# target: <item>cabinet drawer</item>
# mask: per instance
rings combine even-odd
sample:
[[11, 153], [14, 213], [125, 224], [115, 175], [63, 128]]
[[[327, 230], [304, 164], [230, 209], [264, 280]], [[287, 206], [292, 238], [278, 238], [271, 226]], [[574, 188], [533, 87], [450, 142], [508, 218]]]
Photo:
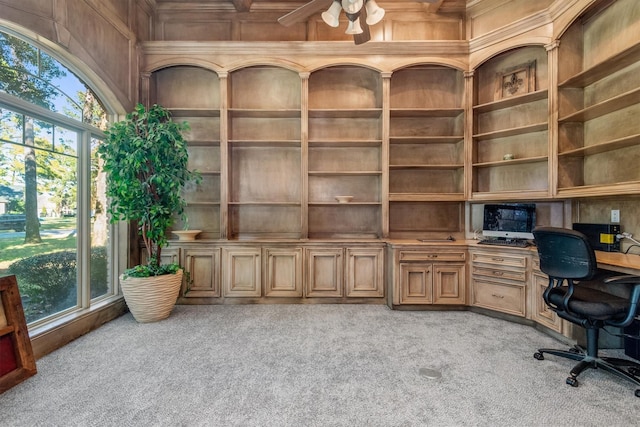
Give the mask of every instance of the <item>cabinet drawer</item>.
[[524, 285], [501, 283], [475, 279], [473, 286], [473, 305], [510, 314], [524, 317], [526, 313], [525, 305], [526, 299], [526, 288]]
[[494, 278], [498, 279], [515, 280], [513, 281], [526, 282], [526, 272], [523, 270], [509, 270], [502, 268], [492, 268], [482, 267], [474, 265], [472, 270], [473, 276], [481, 276]]
[[438, 251], [400, 251], [399, 256], [399, 261], [405, 262], [408, 261], [464, 261], [466, 258], [465, 251], [444, 252]]
[[524, 255], [515, 255], [500, 253], [474, 252], [472, 255], [472, 261], [475, 263], [480, 263], [496, 265], [502, 266], [517, 267], [525, 268], [527, 264], [527, 257]]

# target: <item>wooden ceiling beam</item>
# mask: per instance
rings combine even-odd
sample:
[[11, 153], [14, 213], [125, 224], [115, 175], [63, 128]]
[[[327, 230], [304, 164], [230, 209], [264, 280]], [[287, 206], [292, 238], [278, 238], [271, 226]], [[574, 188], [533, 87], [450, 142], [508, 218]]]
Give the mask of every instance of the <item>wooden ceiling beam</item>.
[[232, 2], [237, 12], [249, 12], [251, 8], [253, 0], [232, 0]]

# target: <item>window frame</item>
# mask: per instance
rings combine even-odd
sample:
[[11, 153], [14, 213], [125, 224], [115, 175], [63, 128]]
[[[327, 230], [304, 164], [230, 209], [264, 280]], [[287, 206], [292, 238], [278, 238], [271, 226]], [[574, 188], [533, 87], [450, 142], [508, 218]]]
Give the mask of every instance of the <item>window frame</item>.
[[91, 236], [90, 218], [91, 146], [92, 139], [105, 139], [105, 133], [92, 125], [75, 120], [64, 115], [30, 103], [15, 96], [0, 91], [0, 106], [30, 117], [64, 127], [78, 133], [78, 198], [77, 202], [78, 210], [77, 235], [78, 295], [78, 301], [77, 305], [61, 312], [30, 323], [28, 327], [31, 339], [80, 318], [95, 310], [100, 309], [118, 300], [122, 300], [117, 278], [120, 270], [119, 251], [119, 236], [122, 232], [122, 228], [115, 225], [109, 224], [109, 243], [107, 249], [109, 260], [108, 267], [109, 292], [92, 300], [89, 287]]

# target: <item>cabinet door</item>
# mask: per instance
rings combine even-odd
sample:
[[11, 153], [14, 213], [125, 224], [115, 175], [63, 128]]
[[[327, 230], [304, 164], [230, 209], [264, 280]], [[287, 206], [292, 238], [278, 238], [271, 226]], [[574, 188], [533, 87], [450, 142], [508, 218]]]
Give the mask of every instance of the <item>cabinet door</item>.
[[383, 248], [348, 248], [346, 252], [346, 277], [347, 297], [384, 297], [384, 289], [383, 280], [384, 276], [383, 261]]
[[532, 300], [532, 318], [537, 322], [555, 331], [560, 333], [562, 328], [562, 322], [555, 312], [548, 307], [544, 301], [543, 294], [548, 285], [549, 281], [548, 277], [542, 273], [534, 271], [533, 275]]
[[302, 248], [285, 249], [275, 248], [268, 248], [264, 250], [265, 268], [265, 296], [270, 297], [302, 297]]
[[184, 249], [184, 266], [187, 277], [183, 293], [183, 297], [187, 298], [208, 297], [221, 297], [220, 282], [220, 254], [221, 250], [218, 248]]
[[462, 264], [433, 264], [434, 275], [433, 300], [434, 304], [465, 304], [465, 266]]
[[416, 264], [400, 263], [400, 304], [431, 304], [433, 301], [432, 293], [433, 281], [433, 266], [431, 263], [425, 264]]
[[223, 274], [224, 280], [223, 291], [225, 297], [261, 297], [261, 277], [260, 248], [224, 248], [222, 253], [223, 259]]
[[[162, 249], [159, 264], [180, 264], [180, 252], [181, 248], [177, 247], [167, 247]], [[147, 252], [143, 245], [140, 249], [140, 264], [147, 264], [148, 262]]]
[[343, 293], [343, 249], [326, 248], [310, 249], [306, 250], [307, 274], [305, 285], [305, 293], [307, 297], [342, 297]]

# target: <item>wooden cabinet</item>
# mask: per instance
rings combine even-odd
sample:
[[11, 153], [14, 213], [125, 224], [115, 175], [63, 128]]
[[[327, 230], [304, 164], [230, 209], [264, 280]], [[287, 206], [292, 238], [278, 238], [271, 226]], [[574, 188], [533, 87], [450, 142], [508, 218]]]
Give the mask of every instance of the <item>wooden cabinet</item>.
[[432, 65], [420, 65], [397, 70], [392, 74], [390, 84], [389, 153], [389, 236], [395, 238], [417, 238], [426, 236], [430, 233], [461, 233], [462, 203], [464, 196], [464, 109], [463, 103], [465, 86], [462, 71], [448, 67]]
[[465, 293], [466, 285], [465, 270], [466, 250], [434, 247], [413, 247], [405, 246], [393, 249], [393, 265], [390, 266], [392, 274], [391, 301], [392, 305], [415, 304], [462, 305], [466, 303]]
[[527, 295], [527, 265], [528, 255], [524, 253], [490, 250], [483, 251], [474, 249], [470, 251], [471, 261], [471, 305], [501, 312], [517, 316], [525, 317], [527, 313], [526, 309]]
[[527, 46], [503, 53], [487, 61], [475, 70], [471, 160], [472, 185], [471, 198], [491, 200], [502, 199], [536, 199], [550, 197], [549, 174], [549, 149], [548, 62], [546, 49], [539, 46]]
[[629, 30], [619, 22], [638, 22], [640, 15], [636, 2], [632, 0], [614, 2], [595, 16], [577, 20], [562, 36], [558, 54], [558, 108], [559, 112], [558, 161], [558, 197], [575, 197], [624, 194], [637, 194], [640, 183], [640, 170], [637, 166], [640, 159], [640, 122], [637, 118], [640, 114], [640, 81], [637, 77], [640, 71], [640, 41], [636, 31]]
[[284, 248], [277, 248], [265, 247], [263, 251], [265, 278], [265, 297], [303, 297], [303, 292], [302, 282], [303, 253], [302, 248], [298, 247]]
[[371, 297], [376, 298], [384, 296], [384, 249], [381, 247], [348, 247], [345, 249], [346, 255], [345, 259], [346, 295], [348, 298], [355, 297]]
[[197, 245], [199, 246], [187, 247], [182, 249], [183, 258], [182, 265], [185, 271], [185, 282], [183, 285], [182, 297], [187, 299], [194, 298], [216, 298], [221, 296], [220, 279], [220, 266], [221, 248], [213, 247], [206, 245]]
[[305, 297], [358, 298], [384, 298], [384, 244], [361, 246], [357, 244], [347, 245], [340, 247], [319, 247], [315, 246], [305, 248], [305, 263], [306, 267], [305, 288]]
[[[334, 66], [315, 71], [308, 77], [308, 237], [313, 238], [378, 238], [382, 236], [382, 180], [383, 168], [382, 145], [382, 81], [380, 73], [365, 67], [347, 66]], [[353, 197], [349, 203], [339, 203], [335, 197], [344, 195]]]
[[306, 297], [343, 297], [343, 248], [307, 248], [305, 252], [306, 265], [305, 294]]
[[532, 273], [530, 286], [531, 298], [531, 316], [532, 320], [557, 332], [562, 333], [563, 322], [560, 317], [545, 304], [543, 297], [543, 292], [547, 289], [549, 281], [548, 276], [540, 271], [539, 259], [535, 254], [532, 258]]
[[261, 296], [261, 282], [262, 278], [261, 269], [261, 252], [260, 248], [252, 247], [226, 247], [222, 249], [222, 257], [223, 297], [252, 297], [256, 298]]

